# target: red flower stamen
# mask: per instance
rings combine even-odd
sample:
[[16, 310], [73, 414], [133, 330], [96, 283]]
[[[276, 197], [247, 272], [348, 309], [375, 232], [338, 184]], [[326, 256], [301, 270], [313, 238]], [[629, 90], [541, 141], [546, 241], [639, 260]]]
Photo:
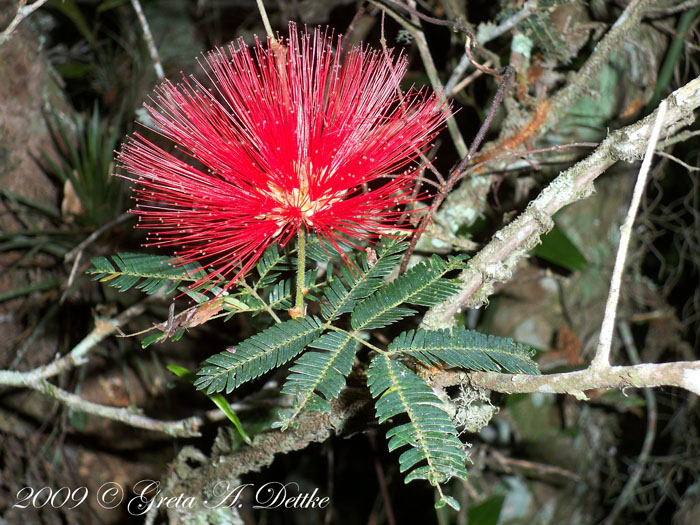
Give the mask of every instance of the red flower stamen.
[[[338, 248], [340, 240], [369, 241], [395, 224], [414, 199], [411, 192], [418, 168], [413, 161], [429, 146], [445, 120], [444, 106], [435, 95], [411, 90], [399, 101], [396, 92], [408, 64], [404, 56], [389, 56], [361, 47], [350, 50], [343, 61], [333, 50], [333, 38], [317, 29], [311, 35], [290, 24], [288, 41], [264, 46], [258, 40], [251, 50], [241, 39], [237, 47], [210, 51], [201, 64], [214, 88], [210, 90], [193, 77], [183, 77], [182, 84], [162, 83], [146, 107], [158, 133], [168, 139], [192, 161], [187, 163], [137, 133], [128, 139], [118, 156], [119, 164], [140, 184], [135, 191], [140, 227], [149, 230], [148, 246], [180, 247], [175, 253], [182, 262], [195, 262], [213, 269], [223, 278], [233, 274], [229, 287], [255, 264], [265, 248], [276, 242], [283, 247], [303, 226]], [[387, 175], [399, 174], [386, 182]]]

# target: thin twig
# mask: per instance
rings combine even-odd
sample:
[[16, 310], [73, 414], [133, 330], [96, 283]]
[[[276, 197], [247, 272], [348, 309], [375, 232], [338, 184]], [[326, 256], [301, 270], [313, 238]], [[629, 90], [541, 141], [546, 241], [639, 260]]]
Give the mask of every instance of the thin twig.
[[647, 363], [629, 366], [614, 366], [601, 369], [594, 369], [590, 366], [583, 370], [572, 372], [540, 375], [508, 374], [493, 372], [483, 372], [443, 371], [433, 378], [432, 384], [436, 387], [445, 388], [462, 384], [466, 379], [472, 387], [485, 388], [493, 391], [510, 394], [519, 393], [548, 393], [567, 394], [581, 400], [588, 400], [585, 391], [599, 389], [641, 388], [667, 386], [679, 387], [700, 396], [700, 361], [678, 361], [665, 363]]
[[489, 68], [479, 69], [485, 73], [496, 74], [501, 76], [499, 86], [489, 109], [488, 113], [476, 135], [470, 147], [467, 155], [460, 163], [451, 177], [455, 179], [455, 183], [460, 178], [465, 167], [471, 160], [482, 142], [485, 135], [488, 130], [497, 110], [514, 75], [516, 71], [510, 66], [506, 66], [503, 70], [497, 73]]
[[452, 28], [452, 29], [466, 33], [470, 33], [469, 27], [461, 21], [456, 21], [434, 18], [422, 13], [416, 9], [415, 1], [409, 0], [410, 5], [405, 4], [399, 0], [390, 0], [391, 4], [401, 8], [409, 13], [413, 19], [413, 23], [418, 23], [417, 19], [421, 19], [432, 24], [440, 26]]
[[[380, 41], [384, 58], [391, 71], [393, 77], [395, 76], [395, 72], [385, 37], [384, 28], [385, 11], [382, 10], [381, 18]], [[444, 183], [445, 180], [443, 176], [432, 164], [431, 160], [420, 150], [415, 150], [423, 164], [422, 166], [428, 168], [437, 178], [440, 183]], [[407, 109], [402, 91], [400, 85], [398, 85], [396, 91], [404, 116], [407, 112]], [[415, 180], [420, 180], [416, 178]]]
[[380, 461], [376, 443], [376, 436], [375, 432], [368, 432], [368, 440], [371, 446], [373, 453], [373, 459], [375, 470], [375, 472], [380, 489], [380, 493], [384, 502], [387, 522], [388, 525], [396, 525], [396, 521], [393, 513], [390, 495], [387, 486], [387, 481]]
[[273, 45], [276, 43], [276, 40], [267, 14], [262, 0], [256, 0], [259, 12], [261, 17], [268, 37]]
[[[437, 182], [420, 176], [415, 176], [417, 177], [413, 177], [413, 181], [418, 182], [432, 186], [438, 190], [442, 188], [441, 184]], [[402, 176], [399, 174], [390, 174], [384, 175], [377, 178], [386, 179], [396, 179]]]
[[609, 359], [612, 342], [617, 306], [619, 300], [621, 281], [633, 226], [639, 205], [643, 196], [647, 178], [666, 113], [666, 101], [663, 101], [659, 106], [646, 151], [636, 182], [631, 203], [625, 219], [620, 231], [620, 239], [611, 280], [610, 288], [596, 352], [591, 365], [594, 368], [610, 367]]
[[[403, 17], [385, 5], [375, 0], [371, 0], [373, 4], [385, 11], [408, 31], [410, 32], [415, 41], [428, 76], [434, 90], [438, 93], [439, 99], [442, 103], [446, 100], [444, 90], [438, 74], [424, 34], [420, 27], [420, 23], [417, 18], [413, 17], [412, 23], [408, 23]], [[460, 157], [466, 155], [467, 151], [467, 146], [456, 122], [452, 115], [448, 115], [446, 123], [450, 135]], [[449, 108], [445, 106], [444, 111], [449, 113]]]
[[529, 473], [536, 472], [539, 476], [544, 477], [555, 476], [568, 479], [569, 481], [578, 482], [582, 481], [582, 476], [577, 473], [568, 470], [555, 465], [551, 465], [532, 461], [517, 459], [504, 456], [500, 451], [495, 448], [490, 447], [488, 451], [497, 464], [501, 466], [506, 473], [510, 474], [515, 469], [523, 470]]
[[50, 383], [45, 378], [26, 382], [23, 386], [30, 388], [56, 400], [70, 409], [118, 421], [133, 427], [162, 432], [172, 436], [183, 437], [197, 437], [201, 435], [197, 429], [205, 422], [202, 418], [195, 416], [176, 421], [162, 421], [151, 418], [134, 411], [134, 408], [122, 408], [107, 406], [84, 400], [79, 396], [62, 389]]
[[672, 136], [668, 138], [663, 141], [663, 147], [665, 147], [689, 140], [690, 139], [700, 135], [700, 130], [693, 131], [689, 130], [685, 130]]
[[480, 244], [470, 240], [456, 238], [441, 232], [432, 223], [426, 230], [425, 235], [445, 242], [457, 247], [465, 251], [475, 251], [481, 246]]
[[123, 213], [118, 217], [96, 230], [83, 241], [74, 248], [65, 254], [64, 261], [69, 262], [73, 259], [73, 264], [67, 281], [64, 287], [64, 290], [59, 300], [59, 304], [63, 304], [68, 296], [71, 287], [77, 275], [80, 262], [85, 248], [105, 232], [117, 225], [122, 223], [129, 219], [132, 215], [128, 213]]
[[[496, 111], [514, 74], [514, 68], [507, 66], [500, 71], [501, 80], [487, 115], [472, 143], [467, 153], [453, 170], [439, 193], [435, 196], [431, 205], [421, 222], [419, 227], [415, 230], [399, 269], [400, 274], [404, 272], [422, 234], [431, 223], [435, 214], [442, 203], [463, 175], [466, 167], [472, 159], [474, 154], [480, 145], [492, 121]], [[489, 69], [488, 73], [496, 73]]]
[[[656, 398], [652, 388], [644, 388], [644, 394], [646, 403], [647, 419], [647, 428], [642, 447], [633, 471], [616, 501], [614, 506], [607, 518], [603, 521], [603, 525], [612, 525], [617, 522], [618, 516], [630, 501], [639, 482], [652, 450], [655, 439], [658, 415]], [[631, 362], [639, 365], [640, 359], [629, 325], [626, 321], [620, 321], [619, 326], [619, 331]]]
[[72, 266], [68, 279], [64, 286], [64, 289], [59, 300], [59, 304], [62, 305], [65, 301], [68, 296], [71, 287], [77, 275], [80, 262], [81, 261], [83, 252], [81, 250], [77, 255]]
[[527, 0], [520, 11], [507, 19], [497, 26], [489, 23], [481, 23], [477, 29], [476, 41], [482, 45], [501, 36], [512, 29], [518, 24], [536, 11], [538, 2], [535, 0]]
[[[448, 92], [448, 96], [452, 97], [468, 86], [478, 78], [484, 74], [481, 70], [476, 70], [468, 76], [458, 83], [452, 87], [449, 84], [445, 87]], [[492, 61], [488, 60], [485, 64], [487, 67], [492, 65]]]
[[555, 152], [573, 148], [587, 147], [589, 148], [599, 146], [599, 143], [591, 142], [578, 142], [553, 146], [542, 148], [532, 149], [521, 151], [506, 152], [498, 154], [486, 160], [471, 165], [464, 175], [475, 172], [480, 168], [497, 160], [503, 160], [508, 158], [523, 157], [530, 155], [549, 152]]
[[136, 13], [143, 32], [144, 39], [146, 42], [153, 64], [154, 69], [156, 74], [159, 79], [163, 79], [165, 77], [164, 70], [161, 63], [158, 51], [156, 46], [147, 20], [143, 11], [139, 0], [131, 0], [131, 3]]
[[74, 248], [67, 252], [64, 258], [64, 262], [70, 262], [89, 245], [92, 243], [104, 233], [114, 227], [125, 222], [130, 218], [135, 216], [127, 212], [120, 215], [115, 219], [109, 222], [96, 230]]
[[19, 0], [17, 13], [8, 26], [0, 34], [0, 45], [8, 41], [17, 27], [21, 22], [35, 11], [45, 4], [49, 0], [38, 0], [29, 5], [25, 5], [27, 0]]
[[694, 7], [700, 6], [700, 0], [687, 0], [674, 6], [664, 7], [650, 7], [647, 12], [647, 17], [665, 17], [683, 11], [688, 10]]
[[154, 296], [151, 296], [129, 308], [116, 317], [111, 319], [96, 318], [95, 328], [77, 345], [66, 355], [47, 364], [25, 372], [9, 370], [0, 370], [0, 385], [17, 386], [30, 386], [40, 380], [52, 377], [70, 369], [85, 364], [87, 360], [87, 355], [103, 340], [113, 333], [122, 325], [145, 311], [146, 302], [152, 300]]
[[[422, 165], [418, 175], [413, 180], [418, 183], [414, 185], [413, 192], [411, 198], [416, 200], [421, 188], [421, 184], [425, 182], [433, 185], [440, 189], [445, 182], [443, 175], [432, 165], [432, 161], [420, 150], [415, 150], [415, 152], [421, 160]], [[384, 29], [385, 13], [383, 9], [381, 15], [380, 40], [380, 44], [382, 48], [384, 59], [391, 71], [393, 77], [396, 75], [389, 51], [386, 42]], [[399, 99], [401, 109], [406, 116], [407, 109], [404, 97], [400, 85], [397, 85], [396, 92]], [[429, 182], [421, 176], [424, 168], [428, 168], [438, 179], [438, 183]], [[403, 222], [408, 214], [403, 214], [398, 222]]]
[[454, 87], [459, 81], [462, 76], [467, 70], [470, 64], [471, 64], [466, 54], [461, 57], [459, 62], [453, 69], [447, 82], [445, 85], [445, 91], [450, 97], [455, 92]]
[[663, 151], [656, 151], [657, 154], [666, 158], [678, 164], [686, 169], [690, 172], [695, 172], [700, 171], [700, 167], [691, 166], [673, 155]]
[[249, 292], [253, 297], [261, 302], [265, 311], [274, 319], [276, 323], [280, 323], [281, 320], [274, 310], [270, 306], [257, 292], [254, 288], [247, 284], [246, 280], [241, 280], [238, 284]]
[[366, 6], [361, 5], [356, 12], [346, 30], [341, 41], [341, 46], [337, 53], [341, 56], [344, 56], [347, 50], [346, 44], [349, 43], [358, 21], [362, 18], [366, 10]]

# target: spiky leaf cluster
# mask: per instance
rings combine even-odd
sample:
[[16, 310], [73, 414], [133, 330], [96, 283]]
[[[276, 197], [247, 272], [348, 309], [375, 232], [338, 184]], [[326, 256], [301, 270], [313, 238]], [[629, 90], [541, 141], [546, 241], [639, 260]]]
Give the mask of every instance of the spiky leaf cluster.
[[[378, 243], [370, 256], [351, 257], [333, 273], [329, 252], [320, 242], [310, 242], [309, 246], [326, 271], [326, 281], [317, 283], [318, 270], [310, 268], [304, 276], [310, 302], [320, 296], [320, 317], [310, 316], [275, 323], [223, 352], [210, 356], [198, 372], [194, 385], [209, 395], [232, 392], [235, 388], [295, 359], [282, 388], [282, 393], [293, 396], [292, 408], [281, 413], [277, 425], [283, 429], [296, 424], [298, 416], [305, 410], [329, 413], [333, 402], [339, 396], [355, 364], [357, 349], [364, 344], [373, 350], [367, 374], [367, 383], [374, 401], [379, 423], [395, 422], [387, 434], [390, 450], [400, 450], [399, 464], [407, 482], [423, 478], [438, 488], [441, 503], [458, 507], [456, 500], [443, 493], [440, 485], [455, 477], [466, 478], [466, 452], [458, 437], [458, 432], [444, 405], [425, 378], [414, 372], [415, 366], [432, 366], [538, 374], [530, 348], [511, 339], [482, 334], [460, 327], [449, 330], [408, 330], [395, 337], [384, 350], [368, 342], [367, 333], [390, 325], [416, 313], [416, 306], [432, 307], [458, 292], [459, 286], [450, 274], [465, 267], [465, 258], [460, 256], [446, 259], [434, 256], [421, 262], [391, 282], [386, 281], [397, 266], [407, 246], [398, 239], [389, 237]], [[267, 249], [256, 265], [257, 276], [252, 283], [219, 299], [229, 310], [271, 313], [292, 307], [294, 281], [287, 275], [295, 265], [295, 253]], [[112, 259], [97, 258], [91, 273], [122, 290], [137, 286], [150, 293], [165, 285], [170, 292], [202, 277], [193, 268], [169, 265], [163, 258], [123, 254]]]

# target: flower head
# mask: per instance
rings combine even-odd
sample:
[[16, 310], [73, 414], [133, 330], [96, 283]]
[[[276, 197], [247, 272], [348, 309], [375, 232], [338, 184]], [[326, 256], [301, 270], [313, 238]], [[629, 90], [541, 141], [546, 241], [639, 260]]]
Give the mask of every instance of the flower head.
[[413, 90], [399, 97], [396, 92], [407, 66], [406, 59], [358, 47], [349, 51], [343, 60], [333, 49], [334, 38], [316, 29], [312, 35], [290, 24], [289, 39], [280, 43], [256, 43], [251, 49], [243, 42], [209, 52], [200, 63], [214, 89], [209, 89], [193, 77], [183, 77], [182, 84], [162, 83], [146, 107], [158, 133], [171, 141], [182, 154], [175, 156], [137, 133], [128, 139], [118, 156], [119, 164], [140, 183], [135, 190], [140, 227], [149, 230], [149, 245], [180, 247], [175, 253], [181, 260], [209, 266], [223, 276], [233, 275], [232, 283], [252, 267], [269, 244], [283, 245], [302, 228], [313, 232], [339, 249], [339, 240], [369, 240], [397, 223], [404, 205], [411, 204], [413, 183], [417, 173], [414, 159], [428, 146], [445, 120], [444, 107], [436, 96]]

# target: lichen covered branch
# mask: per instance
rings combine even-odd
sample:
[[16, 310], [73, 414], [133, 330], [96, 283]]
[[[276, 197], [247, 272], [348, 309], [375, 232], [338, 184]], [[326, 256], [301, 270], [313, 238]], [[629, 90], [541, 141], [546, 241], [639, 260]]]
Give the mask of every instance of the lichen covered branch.
[[590, 367], [580, 371], [542, 375], [516, 375], [487, 372], [477, 372], [467, 373], [459, 371], [448, 371], [435, 376], [434, 385], [442, 388], [457, 385], [467, 380], [473, 387], [487, 388], [494, 391], [511, 394], [518, 393], [552, 393], [569, 394], [581, 399], [587, 399], [585, 392], [593, 389], [638, 388], [669, 386], [680, 387], [700, 396], [700, 361], [681, 361], [659, 364], [648, 363], [630, 366], [618, 366], [602, 369], [594, 369]]
[[[591, 155], [562, 173], [533, 200], [519, 217], [495, 234], [493, 238], [470, 262], [466, 270], [460, 275], [461, 291], [452, 298], [428, 311], [422, 322], [425, 327], [434, 329], [448, 327], [454, 323], [454, 317], [462, 308], [481, 305], [492, 292], [494, 283], [508, 280], [512, 274], [516, 264], [533, 248], [539, 243], [541, 235], [550, 231], [553, 226], [552, 216], [563, 207], [590, 195], [593, 190], [593, 181], [619, 159], [629, 162], [640, 160], [646, 148], [657, 115], [656, 111], [640, 121], [611, 133]], [[662, 122], [661, 132], [662, 136], [676, 133], [681, 128], [693, 122], [694, 118], [693, 111], [700, 107], [700, 76], [672, 93], [666, 100], [667, 110]]]

